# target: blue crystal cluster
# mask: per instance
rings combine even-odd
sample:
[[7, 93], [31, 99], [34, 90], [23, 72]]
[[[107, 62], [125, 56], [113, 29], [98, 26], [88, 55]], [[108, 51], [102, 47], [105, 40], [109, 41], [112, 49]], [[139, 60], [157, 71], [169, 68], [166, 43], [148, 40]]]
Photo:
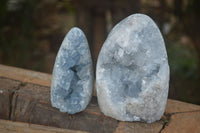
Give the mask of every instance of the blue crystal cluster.
[[87, 40], [83, 32], [78, 28], [72, 28], [68, 33], [64, 39], [57, 55], [53, 71], [51, 89], [51, 102], [53, 107], [59, 108], [61, 112], [66, 112], [70, 114], [73, 114], [81, 111], [85, 109], [89, 102], [91, 98], [93, 90], [94, 78], [93, 71], [93, 67], [92, 63], [91, 56]]

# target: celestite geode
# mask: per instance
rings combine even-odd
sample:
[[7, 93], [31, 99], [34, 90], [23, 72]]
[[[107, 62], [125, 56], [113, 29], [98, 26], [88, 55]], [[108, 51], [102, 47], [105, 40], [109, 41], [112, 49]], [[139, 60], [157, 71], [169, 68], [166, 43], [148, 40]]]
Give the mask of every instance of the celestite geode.
[[73, 114], [81, 111], [85, 109], [89, 102], [92, 96], [94, 80], [93, 68], [91, 56], [87, 40], [83, 32], [78, 28], [72, 28], [68, 33], [64, 39], [57, 55], [53, 71], [51, 89], [51, 100], [52, 106], [58, 108], [62, 112], [66, 112], [70, 114]]
[[164, 112], [168, 94], [169, 82], [169, 68], [167, 55], [163, 38], [158, 28], [151, 18], [145, 15], [141, 14], [135, 14], [126, 18], [119, 23], [114, 27], [103, 45], [98, 58], [97, 64], [96, 75], [97, 93], [98, 101], [101, 111], [106, 115], [122, 121], [144, 121], [150, 123], [160, 119]]

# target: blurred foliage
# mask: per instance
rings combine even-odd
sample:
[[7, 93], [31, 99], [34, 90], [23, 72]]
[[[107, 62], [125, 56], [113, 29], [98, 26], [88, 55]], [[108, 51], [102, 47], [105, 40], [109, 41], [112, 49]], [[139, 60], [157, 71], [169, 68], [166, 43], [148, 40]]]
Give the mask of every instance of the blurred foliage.
[[[33, 32], [36, 27], [34, 17], [36, 8], [35, 8], [39, 1], [38, 0], [30, 1], [18, 1], [18, 3], [14, 2], [11, 3], [11, 2], [7, 0], [3, 0], [2, 2], [1, 0], [0, 15], [1, 13], [0, 20], [0, 45], [0, 51], [1, 55], [3, 55], [2, 59], [4, 63], [9, 65], [13, 65], [26, 68], [31, 65], [32, 56], [30, 53], [37, 55], [37, 51], [38, 51], [35, 39], [34, 32]], [[36, 66], [32, 66], [33, 70]]]
[[68, 11], [75, 15], [74, 12], [75, 14], [75, 10], [71, 3], [69, 3], [73, 0], [63, 0], [62, 3], [67, 10], [68, 8]]
[[166, 40], [165, 39], [168, 56], [170, 69], [170, 83], [169, 98], [177, 99], [183, 101], [199, 104], [200, 104], [199, 95], [200, 91], [199, 88], [199, 84], [200, 78], [198, 74], [199, 72], [198, 61], [198, 56], [197, 52], [193, 46], [189, 44], [185, 45], [179, 43], [181, 42]]
[[[47, 72], [51, 72], [51, 68], [47, 65], [51, 65], [55, 57], [54, 55], [58, 48], [67, 30], [74, 25], [73, 19], [68, 19], [70, 15], [66, 15], [66, 12], [74, 13], [74, 9], [70, 5], [68, 0], [60, 1], [62, 2], [56, 1], [44, 1], [42, 2], [38, 0], [27, 1], [25, 0], [2, 0], [0, 3], [0, 61], [4, 64], [36, 70]], [[50, 61], [46, 58], [52, 58]], [[54, 51], [54, 54], [50, 53]]]
[[195, 50], [192, 46], [188, 45], [182, 45], [173, 41], [165, 40], [168, 54], [169, 63], [171, 71], [171, 77], [177, 77], [180, 79], [194, 79], [198, 78], [199, 75], [197, 75], [198, 71], [198, 58], [197, 54]]
[[193, 46], [194, 44], [195, 49], [197, 52], [199, 60], [199, 71], [200, 69], [200, 40], [199, 36], [200, 32], [200, 24], [199, 26], [200, 20], [200, 16], [199, 18], [200, 12], [200, 1], [198, 0], [184, 0], [186, 1], [178, 0], [174, 0], [174, 14], [178, 19], [176, 27], [176, 29], [178, 32], [182, 32], [188, 36], [189, 36], [192, 41]]

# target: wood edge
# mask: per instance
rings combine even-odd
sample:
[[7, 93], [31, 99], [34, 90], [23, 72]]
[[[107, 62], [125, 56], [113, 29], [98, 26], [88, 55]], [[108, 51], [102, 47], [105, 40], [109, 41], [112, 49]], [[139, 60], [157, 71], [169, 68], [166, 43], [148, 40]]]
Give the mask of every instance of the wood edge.
[[35, 124], [26, 123], [22, 122], [17, 122], [6, 120], [4, 120], [0, 119], [0, 129], [3, 129], [5, 127], [7, 128], [4, 130], [11, 128], [14, 130], [13, 126], [14, 127], [20, 128], [24, 129], [23, 128], [27, 130], [31, 130], [33, 131], [35, 130], [36, 132], [39, 131], [54, 132], [67, 133], [88, 133], [88, 132], [76, 130], [67, 129], [54, 127], [41, 125]]
[[39, 72], [34, 71], [20, 68], [9, 66], [4, 65], [0, 64], [0, 76], [3, 77], [11, 79], [16, 80], [23, 82], [31, 83], [40, 85], [45, 86], [49, 86], [50, 88], [51, 82], [51, 74], [50, 74]]

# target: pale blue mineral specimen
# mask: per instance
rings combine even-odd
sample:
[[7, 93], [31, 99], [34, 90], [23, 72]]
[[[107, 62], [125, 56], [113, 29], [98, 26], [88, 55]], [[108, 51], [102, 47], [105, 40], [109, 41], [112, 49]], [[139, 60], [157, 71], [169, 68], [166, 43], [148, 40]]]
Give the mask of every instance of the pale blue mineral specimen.
[[168, 94], [169, 82], [169, 68], [167, 55], [163, 38], [158, 28], [151, 18], [145, 15], [141, 14], [135, 14], [126, 18], [119, 23], [114, 27], [103, 45], [99, 55], [97, 63], [96, 76], [97, 91], [98, 101], [101, 111], [106, 115], [122, 121], [144, 121], [150, 123], [160, 119], [164, 112], [166, 104]]
[[94, 78], [92, 61], [90, 52], [87, 40], [83, 32], [78, 28], [72, 28], [68, 33], [64, 39], [57, 55], [53, 71], [51, 89], [51, 100], [52, 106], [58, 108], [62, 112], [66, 112], [70, 114], [73, 114], [84, 110], [88, 104], [92, 96], [93, 90]]

